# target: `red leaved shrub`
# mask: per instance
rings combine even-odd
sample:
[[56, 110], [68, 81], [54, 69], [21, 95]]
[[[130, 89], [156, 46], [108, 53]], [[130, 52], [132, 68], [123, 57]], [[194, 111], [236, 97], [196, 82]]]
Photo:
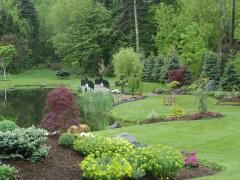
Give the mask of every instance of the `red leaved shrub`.
[[77, 116], [79, 113], [76, 103], [74, 95], [65, 87], [64, 86], [60, 86], [60, 87], [55, 89], [50, 92], [49, 93], [45, 102], [45, 110], [48, 112], [44, 117], [41, 123], [41, 127], [50, 131], [66, 130], [73, 125], [78, 125], [79, 121], [77, 120]]
[[171, 83], [172, 81], [176, 81], [180, 82], [180, 85], [185, 85], [189, 83], [188, 71], [186, 67], [182, 67], [182, 68], [169, 71], [168, 76], [168, 78], [167, 83]]

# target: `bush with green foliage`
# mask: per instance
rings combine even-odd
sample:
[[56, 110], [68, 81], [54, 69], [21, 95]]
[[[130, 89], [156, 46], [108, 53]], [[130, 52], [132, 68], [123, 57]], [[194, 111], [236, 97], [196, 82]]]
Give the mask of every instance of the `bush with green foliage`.
[[105, 153], [114, 154], [116, 153], [123, 154], [127, 153], [132, 150], [133, 146], [134, 145], [130, 144], [127, 140], [125, 140], [118, 138], [105, 138], [97, 136], [95, 137], [90, 137], [80, 138], [74, 141], [74, 150], [81, 154], [82, 155], [86, 156], [93, 153], [94, 154], [97, 156], [99, 156]]
[[117, 79], [121, 79], [119, 78], [124, 75], [124, 81], [128, 82], [129, 78], [134, 77], [141, 79], [143, 71], [143, 64], [141, 63], [139, 55], [137, 53], [136, 54], [132, 48], [121, 48], [120, 51], [113, 56], [113, 62], [115, 73], [117, 77]]
[[[14, 158], [18, 158], [31, 159], [31, 161], [34, 161], [34, 159], [39, 160], [36, 154], [39, 154], [39, 148], [43, 148], [42, 146], [47, 137], [48, 134], [46, 130], [40, 129], [33, 127], [29, 127], [31, 128], [18, 128], [12, 131], [0, 132], [0, 159]], [[41, 155], [40, 159], [44, 158]], [[47, 155], [47, 153], [45, 153], [45, 158]]]
[[220, 84], [223, 90], [226, 91], [239, 90], [240, 88], [240, 78], [235, 70], [233, 63], [228, 63], [225, 68], [224, 71], [224, 72], [221, 79]]
[[172, 82], [167, 84], [167, 87], [172, 90], [176, 89], [180, 84], [178, 81], [172, 81]]
[[13, 167], [11, 167], [7, 165], [0, 165], [0, 180], [15, 180], [17, 177], [18, 170], [17, 170]]
[[131, 151], [130, 153], [126, 154], [126, 159], [129, 161], [133, 168], [133, 172], [132, 176], [136, 178], [138, 178], [146, 174], [157, 179], [166, 179], [175, 178], [179, 175], [178, 174], [184, 165], [182, 154], [178, 151], [168, 146], [159, 145], [155, 146], [151, 146], [142, 148], [137, 148]]
[[148, 58], [144, 59], [144, 66], [143, 75], [142, 79], [145, 81], [152, 82], [159, 82], [159, 79], [161, 70], [163, 63], [163, 61], [157, 57], [153, 55], [149, 56]]
[[91, 92], [87, 92], [87, 93], [80, 94], [78, 97], [78, 106], [80, 107], [83, 118], [81, 122], [88, 125], [90, 129], [96, 131], [105, 129], [109, 124], [109, 114], [108, 114], [112, 108], [113, 98], [110, 94], [104, 94], [100, 92], [94, 92], [96, 93]]
[[208, 78], [210, 80], [214, 80], [215, 82], [219, 82], [220, 78], [219, 68], [218, 67], [217, 63], [218, 59], [217, 54], [210, 51], [205, 54], [202, 70], [202, 72], [203, 76]]
[[208, 81], [210, 80], [202, 78], [204, 79], [200, 79], [196, 82], [197, 86], [196, 84], [197, 87], [195, 91], [195, 94], [198, 101], [198, 109], [200, 113], [206, 113], [208, 110], [208, 93], [207, 84], [210, 82]]
[[136, 93], [141, 94], [142, 92], [142, 83], [140, 78], [136, 77], [132, 77], [130, 78], [129, 79], [128, 84], [128, 88], [130, 93], [132, 96], [136, 94]]
[[73, 134], [69, 133], [64, 133], [62, 134], [61, 134], [60, 138], [59, 136], [58, 144], [65, 147], [71, 147], [74, 143], [75, 138]]
[[4, 121], [0, 121], [0, 131], [4, 132], [8, 131], [12, 131], [16, 129], [18, 127], [15, 122], [7, 120], [2, 120]]
[[171, 109], [171, 114], [168, 116], [173, 117], [177, 117], [178, 118], [184, 115], [184, 109], [179, 106], [175, 105], [173, 105]]
[[172, 50], [169, 55], [169, 56], [164, 62], [164, 64], [161, 69], [160, 76], [160, 82], [164, 82], [167, 81], [168, 77], [168, 75], [169, 71], [179, 69], [180, 67], [179, 62], [179, 58], [176, 50]]
[[48, 156], [48, 152], [50, 148], [51, 147], [44, 146], [46, 145], [42, 145], [37, 149], [35, 150], [29, 158], [26, 159], [30, 162], [34, 162], [41, 161]]
[[81, 165], [80, 165], [83, 172], [83, 176], [90, 179], [107, 179], [116, 180], [131, 177], [132, 171], [132, 167], [128, 161], [120, 154], [115, 153], [112, 157], [107, 154], [100, 157], [95, 158], [93, 154], [88, 156], [82, 161]]
[[[154, 178], [161, 179], [168, 179], [177, 177], [178, 173], [184, 165], [183, 157], [179, 151], [177, 151], [170, 147], [161, 145], [154, 147], [133, 148], [132, 146], [126, 145], [126, 143], [129, 144], [126, 140], [122, 140], [117, 138], [104, 138], [95, 137], [96, 139], [87, 139], [87, 144], [79, 144], [79, 140], [76, 141], [77, 146], [77, 150], [84, 147], [85, 151], [84, 155], [88, 155], [85, 159], [80, 165], [83, 171], [83, 176], [88, 178], [97, 179], [107, 179], [108, 177], [112, 177], [109, 179], [121, 179], [130, 177], [133, 178], [140, 178], [146, 175]], [[99, 143], [91, 143], [98, 138]], [[115, 145], [118, 140], [118, 146]], [[85, 137], [80, 140], [84, 141]], [[119, 172], [118, 176], [115, 172]], [[99, 144], [100, 142], [103, 144]]]

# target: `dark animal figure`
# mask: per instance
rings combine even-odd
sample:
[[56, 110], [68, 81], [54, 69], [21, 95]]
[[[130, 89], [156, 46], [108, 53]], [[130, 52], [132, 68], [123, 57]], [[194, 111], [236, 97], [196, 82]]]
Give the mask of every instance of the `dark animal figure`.
[[56, 74], [59, 78], [63, 79], [65, 77], [69, 77], [70, 75], [70, 73], [66, 71], [60, 70], [61, 71], [57, 71]]
[[[88, 80], [87, 76], [85, 79], [86, 80], [81, 80], [81, 86], [84, 86], [89, 85], [87, 86], [93, 90], [94, 90], [94, 83], [92, 81]], [[85, 87], [85, 91], [87, 91], [87, 87]]]
[[95, 83], [96, 85], [103, 84], [104, 87], [108, 89], [110, 89], [110, 85], [108, 81], [103, 79], [103, 78], [101, 75], [99, 79], [95, 79]]

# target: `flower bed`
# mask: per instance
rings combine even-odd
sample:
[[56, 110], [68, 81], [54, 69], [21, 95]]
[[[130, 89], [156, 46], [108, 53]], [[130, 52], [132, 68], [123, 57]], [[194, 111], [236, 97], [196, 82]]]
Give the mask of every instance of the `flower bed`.
[[172, 116], [160, 118], [153, 118], [144, 120], [138, 123], [141, 124], [146, 124], [155, 123], [171, 121], [189, 120], [203, 120], [215, 118], [221, 118], [222, 116], [222, 114], [218, 112], [209, 112], [205, 113], [193, 113], [188, 115], [178, 116]]

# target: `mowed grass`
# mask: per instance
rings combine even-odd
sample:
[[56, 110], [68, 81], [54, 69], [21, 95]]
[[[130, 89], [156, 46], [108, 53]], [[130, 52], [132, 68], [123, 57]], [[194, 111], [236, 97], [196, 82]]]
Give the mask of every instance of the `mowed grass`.
[[[210, 107], [212, 111], [217, 111], [222, 113], [224, 117], [220, 119], [214, 119], [198, 121], [188, 121], [168, 122], [156, 124], [142, 125], [138, 125], [116, 129], [97, 132], [96, 134], [107, 136], [112, 136], [121, 133], [129, 133], [135, 135], [140, 142], [148, 144], [166, 144], [175, 147], [180, 150], [188, 150], [190, 151], [195, 150], [199, 158], [215, 162], [223, 167], [223, 171], [214, 176], [203, 177], [198, 179], [207, 180], [240, 180], [240, 174], [239, 172], [240, 168], [240, 107], [234, 106], [230, 106], [214, 105], [214, 100], [211, 100]], [[117, 107], [113, 110], [114, 114], [120, 118], [127, 120], [133, 119], [135, 120], [144, 119], [149, 112], [153, 109], [160, 113], [164, 113], [169, 110], [164, 105], [163, 107], [162, 96], [158, 96], [156, 97], [152, 97], [148, 99], [131, 103], [124, 104]], [[187, 111], [195, 111], [197, 108], [196, 99], [192, 96], [178, 96], [177, 103]]]
[[[165, 117], [171, 114], [172, 110], [171, 106], [168, 106], [164, 105], [164, 98], [168, 95], [157, 95], [159, 96], [154, 96], [146, 98], [146, 99], [133, 102], [129, 103], [125, 103], [118, 106], [114, 108], [111, 114], [111, 115], [114, 119], [119, 120], [124, 122], [137, 123], [140, 121], [147, 119], [150, 115], [154, 113], [155, 114], [159, 116], [157, 117]], [[188, 96], [178, 95], [176, 99], [176, 104], [182, 108], [183, 108], [185, 113], [187, 114], [198, 111], [197, 110], [197, 100], [195, 96]], [[210, 101], [209, 99], [209, 105], [212, 110], [216, 109], [215, 108], [214, 103], [215, 105], [215, 101], [211, 99]]]
[[[68, 78], [60, 79], [56, 76], [56, 71], [55, 71], [48, 69], [31, 69], [19, 74], [8, 75], [6, 81], [3, 80], [3, 77], [0, 76], [0, 89], [6, 89], [15, 86], [21, 86], [28, 85], [24, 88], [28, 88], [30, 84], [31, 85], [34, 86], [45, 85], [48, 87], [53, 87], [61, 85], [64, 85], [70, 88], [75, 91], [80, 87], [81, 82], [81, 78], [86, 78], [76, 75], [72, 75]], [[152, 83], [144, 82], [143, 85], [143, 91], [145, 94], [150, 92], [154, 89], [164, 86], [159, 83]], [[112, 89], [116, 88], [115, 85], [115, 78], [106, 78], [109, 80], [111, 88]], [[94, 80], [94, 78], [90, 78], [88, 79]]]

